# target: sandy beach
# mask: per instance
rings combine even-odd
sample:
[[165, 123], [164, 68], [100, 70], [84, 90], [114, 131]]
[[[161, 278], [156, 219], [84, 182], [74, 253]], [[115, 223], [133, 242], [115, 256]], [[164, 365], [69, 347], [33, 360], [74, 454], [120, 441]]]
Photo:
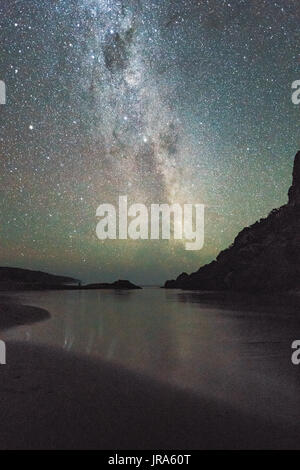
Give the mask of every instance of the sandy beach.
[[224, 405], [172, 387], [165, 386], [117, 367], [113, 367], [105, 363], [95, 362], [69, 354], [41, 347], [32, 347], [27, 344], [9, 343], [7, 352], [8, 365], [0, 367], [1, 382], [0, 387], [0, 414], [1, 418], [0, 449], [198, 449], [285, 448], [298, 446], [297, 433], [276, 429], [276, 426], [242, 414]]
[[[262, 423], [248, 416], [243, 416], [231, 409], [183, 391], [156, 383], [122, 369], [103, 363], [89, 361], [81, 358], [41, 347], [32, 347], [27, 344], [10, 343], [7, 351], [8, 365], [1, 366], [0, 405], [1, 426], [0, 441], [0, 449], [188, 449], [269, 447], [274, 446], [274, 436], [279, 433], [270, 423]], [[284, 443], [279, 439], [277, 446]]]
[[[298, 429], [279, 428], [275, 421], [263, 419], [242, 412], [220, 401], [168, 385], [103, 361], [98, 358], [92, 359], [55, 348], [14, 341], [7, 341], [7, 365], [0, 365], [0, 414], [1, 418], [0, 449], [106, 449], [111, 450], [134, 449], [220, 449], [299, 448]], [[48, 315], [44, 310], [12, 303], [7, 298], [1, 306], [1, 329], [18, 324], [46, 319]]]

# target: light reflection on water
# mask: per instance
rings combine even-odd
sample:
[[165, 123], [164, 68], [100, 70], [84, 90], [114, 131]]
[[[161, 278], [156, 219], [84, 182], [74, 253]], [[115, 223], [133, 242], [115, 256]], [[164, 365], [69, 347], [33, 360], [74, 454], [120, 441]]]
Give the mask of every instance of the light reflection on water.
[[52, 315], [50, 320], [9, 330], [1, 335], [3, 339], [23, 340], [50, 345], [66, 350], [98, 357], [148, 375], [225, 401], [249, 411], [270, 414], [274, 418], [297, 422], [297, 410], [300, 411], [300, 369], [290, 363], [292, 340], [300, 338], [300, 311], [297, 305], [284, 300], [279, 303], [245, 296], [217, 301], [209, 295], [151, 288], [138, 291], [62, 291], [24, 292], [15, 294], [23, 303], [44, 308]]

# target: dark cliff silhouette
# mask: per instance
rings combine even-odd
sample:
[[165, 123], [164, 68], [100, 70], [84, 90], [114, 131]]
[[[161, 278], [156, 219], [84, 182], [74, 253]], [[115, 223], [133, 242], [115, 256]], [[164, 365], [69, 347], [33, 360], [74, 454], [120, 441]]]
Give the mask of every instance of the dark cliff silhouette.
[[272, 210], [267, 217], [242, 230], [235, 239], [233, 244], [218, 255], [215, 261], [202, 267], [196, 272], [191, 274], [183, 273], [174, 280], [166, 281], [164, 288], [198, 289], [203, 290], [229, 290], [252, 291], [262, 290], [274, 291], [278, 290], [284, 291], [300, 287], [300, 150], [295, 156], [293, 172], [293, 181], [288, 193], [288, 203], [277, 209]]

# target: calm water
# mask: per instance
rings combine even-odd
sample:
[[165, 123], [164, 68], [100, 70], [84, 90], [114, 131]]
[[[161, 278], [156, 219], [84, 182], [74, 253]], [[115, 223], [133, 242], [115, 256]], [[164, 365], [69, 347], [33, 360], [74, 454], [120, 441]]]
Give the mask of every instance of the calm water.
[[119, 364], [133, 370], [223, 401], [251, 412], [270, 415], [274, 418], [292, 424], [297, 422], [300, 409], [300, 368], [291, 364], [291, 344], [294, 339], [300, 339], [300, 311], [296, 305], [254, 301], [251, 297], [238, 298], [230, 303], [221, 301], [213, 302], [202, 294], [147, 288], [140, 291], [74, 291], [24, 292], [15, 294], [23, 303], [44, 308], [51, 314], [51, 318], [44, 322], [9, 330], [1, 338], [8, 340], [19, 340], [45, 344], [66, 350], [98, 357], [103, 360]]

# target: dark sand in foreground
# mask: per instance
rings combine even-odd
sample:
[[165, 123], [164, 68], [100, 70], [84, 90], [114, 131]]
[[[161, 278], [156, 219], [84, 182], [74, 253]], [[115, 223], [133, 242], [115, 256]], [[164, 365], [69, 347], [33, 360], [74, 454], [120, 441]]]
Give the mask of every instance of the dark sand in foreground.
[[[105, 449], [110, 450], [133, 449], [197, 449], [300, 448], [298, 436], [300, 429], [279, 429], [274, 423], [262, 421], [256, 417], [243, 414], [223, 403], [163, 384], [107, 363], [40, 346], [33, 346], [28, 343], [8, 342], [7, 347], [7, 365], [0, 365], [0, 449]], [[41, 309], [11, 303], [1, 298], [0, 329], [23, 323], [30, 323], [48, 318], [48, 313]]]
[[296, 430], [278, 429], [271, 423], [266, 423], [218, 403], [169, 386], [157, 383], [123, 369], [99, 362], [95, 362], [67, 353], [59, 352], [46, 348], [17, 343], [9, 343], [7, 349], [7, 365], [0, 367], [0, 414], [1, 418], [0, 445], [1, 449], [122, 449], [199, 449], [222, 448], [276, 448], [299, 447]]

